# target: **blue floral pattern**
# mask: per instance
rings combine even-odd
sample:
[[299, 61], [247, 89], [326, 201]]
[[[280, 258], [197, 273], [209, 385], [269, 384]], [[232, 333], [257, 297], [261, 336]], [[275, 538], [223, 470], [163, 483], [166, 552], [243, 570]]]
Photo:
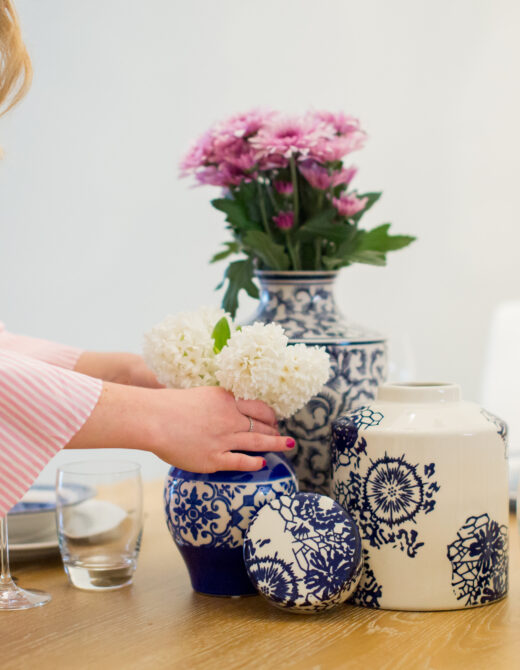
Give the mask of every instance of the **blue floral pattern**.
[[377, 581], [373, 571], [370, 566], [370, 559], [368, 549], [363, 549], [363, 568], [360, 581], [356, 590], [349, 601], [360, 606], [372, 608], [379, 608], [382, 595], [382, 586]]
[[506, 422], [505, 422], [497, 416], [488, 411], [481, 407], [480, 411], [483, 417], [495, 426], [497, 433], [503, 441], [504, 445], [504, 456], [507, 460], [508, 456], [508, 427]]
[[321, 611], [347, 599], [361, 576], [361, 544], [358, 532], [351, 517], [331, 499], [314, 494], [299, 494], [293, 497], [282, 496], [272, 501], [258, 513], [247, 532], [244, 547], [244, 556], [249, 576], [261, 593], [279, 607], [309, 612]]
[[507, 594], [508, 586], [508, 527], [490, 519], [488, 513], [478, 516], [470, 516], [459, 530], [455, 541], [447, 547], [447, 555], [452, 567], [452, 584], [454, 593], [457, 599], [464, 601], [464, 606], [474, 606], [484, 604], [502, 598]]
[[214, 483], [185, 479], [179, 479], [169, 476], [165, 488], [165, 507], [167, 524], [174, 541], [179, 545], [234, 548], [242, 545], [244, 533], [252, 517], [261, 506], [278, 495], [291, 495], [297, 491], [295, 480], [290, 477], [273, 481], [266, 484], [244, 484]]
[[373, 516], [381, 522], [391, 526], [398, 525], [408, 520], [412, 520], [421, 509], [424, 495], [422, 481], [416, 472], [417, 466], [413, 466], [404, 461], [404, 456], [397, 458], [389, 458], [386, 454], [384, 458], [372, 461], [364, 481], [364, 497]]
[[369, 441], [370, 429], [380, 424], [384, 419], [382, 413], [369, 407], [364, 407], [346, 414], [333, 424], [332, 445], [333, 498], [351, 514], [358, 525], [363, 540], [365, 569], [353, 602], [372, 607], [378, 607], [383, 591], [370, 565], [370, 552], [388, 546], [403, 552], [410, 558], [414, 558], [424, 544], [421, 540], [416, 525], [418, 517], [432, 512], [436, 504], [436, 494], [441, 489], [435, 477], [436, 467], [433, 462], [422, 465], [418, 463], [410, 463], [405, 455], [391, 456], [385, 452], [383, 457], [372, 459], [370, 455]]
[[282, 431], [294, 437], [298, 446], [294, 454], [289, 454], [300, 483], [300, 489], [329, 494], [331, 481], [330, 473], [331, 461], [330, 446], [331, 424], [337, 418], [353, 407], [365, 404], [374, 398], [377, 388], [385, 379], [385, 367], [386, 351], [384, 346], [379, 344], [345, 346], [327, 345], [326, 349], [330, 357], [332, 374], [324, 389], [291, 418], [280, 423]]
[[302, 342], [312, 345], [319, 344], [325, 347], [331, 358], [332, 374], [323, 391], [316, 396], [301, 410], [288, 420], [281, 422], [282, 431], [294, 437], [298, 446], [289, 456], [292, 461], [302, 490], [329, 494], [331, 485], [330, 428], [333, 421], [349, 409], [364, 405], [374, 399], [377, 388], [386, 379], [386, 345], [380, 335], [366, 330], [345, 320], [337, 308], [332, 291], [335, 273], [318, 272], [311, 275], [297, 275], [289, 276], [282, 273], [259, 273], [262, 289], [259, 309], [251, 320], [266, 322], [274, 321], [283, 327], [291, 343]]

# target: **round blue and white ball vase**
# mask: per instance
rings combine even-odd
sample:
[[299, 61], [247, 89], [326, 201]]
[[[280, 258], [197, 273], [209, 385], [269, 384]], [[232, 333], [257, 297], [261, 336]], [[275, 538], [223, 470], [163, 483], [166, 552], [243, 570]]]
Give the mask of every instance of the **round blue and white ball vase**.
[[252, 518], [263, 505], [282, 495], [291, 495], [297, 492], [297, 481], [291, 466], [281, 454], [272, 453], [262, 453], [266, 461], [264, 468], [254, 472], [219, 472], [207, 474], [192, 473], [172, 467], [167, 476], [164, 493], [166, 520], [170, 533], [186, 564], [194, 591], [215, 596], [240, 596], [257, 594], [245, 570], [243, 555], [244, 535]]
[[362, 538], [364, 563], [363, 576], [351, 601], [361, 606], [401, 610], [454, 610], [490, 604], [506, 596], [508, 588], [508, 533], [509, 519], [508, 496], [507, 428], [504, 422], [475, 404], [462, 401], [459, 386], [451, 383], [410, 383], [381, 385], [376, 401], [348, 413], [334, 421], [332, 436], [333, 497], [356, 521]]
[[362, 552], [360, 534], [352, 517], [339, 505], [329, 497], [313, 493], [299, 493], [292, 496], [283, 495], [266, 504], [256, 515], [247, 530], [244, 545], [244, 559], [249, 577], [256, 588], [271, 604], [293, 613], [314, 613], [326, 610], [347, 600], [355, 590], [360, 579], [362, 570]]

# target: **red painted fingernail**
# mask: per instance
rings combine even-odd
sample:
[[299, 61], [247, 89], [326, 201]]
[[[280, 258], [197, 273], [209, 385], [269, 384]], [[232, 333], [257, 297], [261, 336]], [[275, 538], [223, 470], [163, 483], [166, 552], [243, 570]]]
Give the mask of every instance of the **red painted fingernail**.
[[264, 458], [262, 461], [262, 467], [265, 467], [266, 465], [266, 461]]
[[287, 438], [286, 442], [286, 446], [289, 448], [294, 448], [296, 443], [295, 444], [295, 440], [292, 438]]

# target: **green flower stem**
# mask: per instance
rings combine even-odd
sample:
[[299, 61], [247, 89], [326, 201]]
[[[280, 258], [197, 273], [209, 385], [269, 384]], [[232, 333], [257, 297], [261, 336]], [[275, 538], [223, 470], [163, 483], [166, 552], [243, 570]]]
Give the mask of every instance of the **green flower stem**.
[[[299, 200], [298, 177], [294, 155], [290, 156], [290, 166], [291, 178], [293, 186], [293, 204], [294, 228], [297, 228], [299, 224]], [[288, 238], [288, 244], [289, 252], [293, 261], [294, 270], [301, 270], [301, 265], [299, 257], [299, 245], [293, 247], [291, 236], [289, 233]]]
[[258, 193], [259, 203], [262, 217], [262, 221], [267, 234], [271, 237], [271, 233], [268, 222], [267, 217], [266, 209], [261, 187], [259, 181], [256, 181]]
[[290, 158], [290, 166], [291, 176], [293, 187], [293, 194], [294, 226], [297, 227], [299, 222], [299, 201], [298, 184], [298, 180], [296, 166], [293, 154]]
[[316, 239], [315, 242], [315, 270], [320, 270], [321, 268], [321, 239]]
[[275, 212], [279, 212], [279, 206], [275, 200], [274, 195], [273, 197], [272, 189], [270, 185], [266, 185], [266, 190], [267, 194]]
[[300, 270], [301, 268], [297, 252], [292, 240], [291, 233], [287, 232], [286, 236], [288, 251], [293, 264], [293, 270]]

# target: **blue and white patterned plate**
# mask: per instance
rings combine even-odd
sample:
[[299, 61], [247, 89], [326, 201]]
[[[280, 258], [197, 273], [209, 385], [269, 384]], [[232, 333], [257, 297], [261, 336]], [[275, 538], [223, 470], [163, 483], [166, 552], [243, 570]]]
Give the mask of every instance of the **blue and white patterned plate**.
[[[29, 489], [20, 502], [15, 505], [9, 512], [10, 517], [21, 514], [55, 511], [56, 505], [56, 491], [54, 485], [34, 485]], [[90, 487], [79, 485], [71, 485], [63, 489], [61, 494], [64, 500], [64, 505], [76, 504], [92, 496], [93, 491]]]
[[[55, 525], [56, 493], [54, 485], [34, 485], [27, 492], [20, 502], [15, 505], [8, 513], [8, 528], [11, 544], [23, 544], [47, 541], [50, 536], [55, 537]], [[71, 485], [60, 491], [64, 505], [74, 505], [90, 498], [94, 494], [94, 490], [88, 486], [78, 485]]]
[[355, 523], [350, 515], [331, 498], [313, 493], [300, 493], [293, 496], [284, 495], [271, 501], [260, 509], [252, 521], [246, 533], [244, 545], [244, 559], [249, 577], [260, 593], [276, 606], [296, 612], [318, 612], [343, 602], [354, 592], [362, 573], [362, 557], [360, 536]]

